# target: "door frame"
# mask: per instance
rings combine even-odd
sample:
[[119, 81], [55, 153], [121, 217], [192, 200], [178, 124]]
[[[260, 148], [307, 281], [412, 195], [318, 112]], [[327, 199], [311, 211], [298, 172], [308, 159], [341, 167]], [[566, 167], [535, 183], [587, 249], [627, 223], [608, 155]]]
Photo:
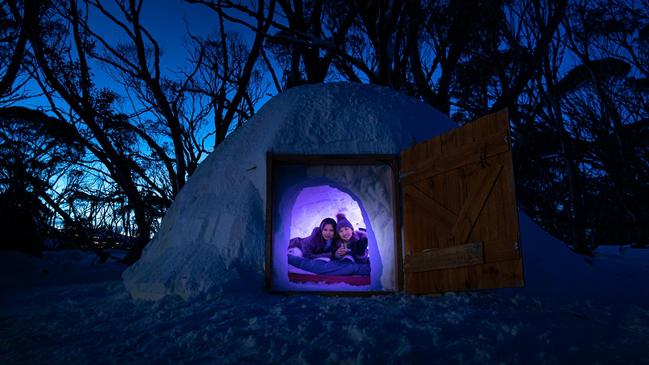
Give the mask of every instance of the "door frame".
[[[400, 156], [396, 154], [364, 154], [358, 155], [346, 154], [324, 155], [278, 154], [269, 151], [266, 155], [266, 192], [265, 223], [265, 258], [264, 263], [265, 285], [266, 289], [274, 293], [282, 294], [297, 293], [332, 295], [359, 296], [367, 296], [381, 294], [389, 294], [403, 291], [403, 263], [402, 226], [402, 207], [401, 190], [399, 182], [399, 170]], [[273, 219], [274, 207], [273, 203], [274, 195], [274, 175], [278, 167], [288, 165], [297, 165], [316, 166], [320, 165], [337, 166], [389, 166], [391, 173], [391, 179], [390, 184], [393, 192], [391, 201], [392, 209], [394, 244], [394, 259], [396, 291], [355, 291], [351, 292], [341, 291], [285, 291], [273, 290]]]

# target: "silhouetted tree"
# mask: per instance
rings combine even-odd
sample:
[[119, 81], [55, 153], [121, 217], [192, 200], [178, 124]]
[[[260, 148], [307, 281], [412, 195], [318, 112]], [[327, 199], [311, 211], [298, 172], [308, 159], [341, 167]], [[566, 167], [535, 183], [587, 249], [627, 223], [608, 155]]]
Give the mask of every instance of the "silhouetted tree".
[[1, 215], [0, 220], [2, 235], [2, 247], [23, 250], [33, 254], [39, 254], [42, 249], [43, 240], [52, 233], [53, 224], [51, 218], [56, 214], [68, 225], [73, 225], [74, 219], [64, 210], [61, 197], [56, 195], [52, 184], [65, 174], [67, 168], [81, 157], [81, 146], [68, 139], [65, 129], [53, 128], [47, 121], [50, 117], [40, 112], [20, 107], [0, 107], [0, 209]]
[[206, 106], [202, 111], [202, 115], [213, 115], [213, 122], [215, 138], [215, 146], [221, 143], [231, 131], [240, 126], [254, 114], [256, 105], [261, 96], [262, 82], [261, 71], [258, 64], [263, 51], [263, 42], [273, 21], [275, 1], [271, 0], [268, 4], [264, 1], [257, 1], [256, 8], [237, 7], [255, 20], [254, 24], [244, 23], [255, 35], [249, 50], [237, 36], [226, 31], [225, 21], [244, 22], [228, 14], [223, 10], [234, 6], [230, 1], [185, 0], [190, 3], [200, 4], [209, 8], [217, 14], [218, 33], [205, 39], [194, 37], [195, 45], [195, 53], [193, 60], [197, 76], [182, 89], [208, 99]]
[[[382, 85], [405, 92], [449, 114], [460, 125], [490, 112], [508, 106], [512, 125], [516, 179], [520, 205], [544, 227], [570, 243], [577, 251], [587, 253], [602, 242], [643, 244], [649, 241], [648, 185], [649, 89], [649, 10], [645, 3], [619, 0], [502, 1], [432, 0], [383, 1], [259, 0], [252, 2], [225, 0], [184, 0], [192, 6], [203, 6], [214, 14], [213, 32], [208, 35], [188, 34], [187, 64], [171, 73], [161, 69], [163, 47], [141, 21], [145, 9], [142, 0], [117, 0], [109, 4], [101, 0], [0, 0], [0, 119], [10, 127], [3, 136], [3, 194], [12, 194], [47, 222], [85, 231], [117, 230], [139, 238], [127, 261], [135, 262], [167, 208], [206, 154], [252, 117], [272, 84], [276, 93], [302, 84], [344, 80]], [[35, 109], [11, 105], [34, 91], [24, 86], [27, 80], [38, 85], [47, 104]], [[108, 73], [117, 81], [109, 87], [100, 84], [99, 71]], [[29, 139], [42, 141], [46, 153], [29, 144]], [[99, 20], [112, 25], [111, 32], [97, 26]], [[231, 24], [245, 30], [239, 33], [231, 31]]]

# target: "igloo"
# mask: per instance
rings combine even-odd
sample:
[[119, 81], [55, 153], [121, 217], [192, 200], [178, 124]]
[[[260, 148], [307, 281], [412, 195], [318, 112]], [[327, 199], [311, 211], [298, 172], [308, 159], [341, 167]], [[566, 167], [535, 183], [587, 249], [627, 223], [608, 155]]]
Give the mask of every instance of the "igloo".
[[[505, 208], [514, 215], [502, 216], [490, 202], [468, 203], [467, 199], [480, 200], [486, 183], [492, 193], [514, 188], [506, 155], [501, 161], [491, 159], [503, 154], [501, 141], [480, 138], [477, 131], [455, 134], [454, 124], [444, 115], [430, 106], [388, 88], [362, 84], [334, 83], [302, 86], [288, 90], [268, 101], [250, 121], [235, 132], [203, 161], [166, 213], [159, 230], [144, 251], [141, 259], [123, 274], [124, 284], [134, 298], [155, 300], [169, 294], [189, 298], [212, 292], [229, 291], [296, 290], [299, 286], [284, 278], [287, 242], [293, 235], [302, 235], [324, 215], [334, 214], [319, 209], [305, 226], [295, 226], [307, 214], [299, 212], [305, 191], [337, 191], [347, 198], [327, 198], [331, 201], [348, 201], [356, 204], [356, 228], [363, 229], [368, 237], [370, 280], [363, 289], [371, 292], [396, 291], [403, 288], [403, 279], [412, 283], [421, 278], [437, 291], [453, 290], [458, 285], [470, 288], [522, 284], [520, 250], [517, 230], [506, 237], [506, 243], [487, 228], [476, 228], [477, 212], [494, 215], [492, 225], [504, 227], [517, 222], [515, 200], [504, 199]], [[448, 143], [455, 144], [472, 168], [459, 167], [453, 156], [444, 160], [452, 175], [444, 177], [433, 171], [439, 163], [429, 164], [420, 172], [419, 160], [437, 148], [444, 149]], [[455, 193], [451, 185], [449, 197], [425, 191], [466, 177], [468, 182]], [[429, 227], [426, 217], [449, 223], [448, 232]], [[403, 219], [432, 231], [404, 230]], [[441, 249], [422, 246], [415, 242], [435, 242]], [[298, 163], [283, 165], [286, 156], [295, 157]], [[413, 292], [426, 292], [426, 288], [412, 284]], [[351, 203], [340, 203], [335, 209], [350, 209]], [[421, 207], [421, 202], [436, 204], [435, 208]], [[446, 137], [430, 142], [431, 138], [447, 133]], [[451, 277], [455, 286], [441, 283]], [[361, 163], [348, 163], [361, 156]], [[499, 247], [486, 245], [498, 241]]]

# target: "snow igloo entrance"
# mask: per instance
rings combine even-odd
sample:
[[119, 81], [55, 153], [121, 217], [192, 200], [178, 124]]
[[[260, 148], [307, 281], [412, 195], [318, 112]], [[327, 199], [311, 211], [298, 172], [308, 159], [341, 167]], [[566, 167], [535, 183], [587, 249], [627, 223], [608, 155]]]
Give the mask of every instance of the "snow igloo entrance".
[[[287, 156], [269, 154], [268, 163], [267, 249], [266, 258], [267, 285], [273, 291], [348, 292], [390, 292], [398, 290], [397, 284], [399, 241], [396, 234], [395, 193], [395, 158], [378, 156], [347, 158], [343, 157]], [[345, 219], [352, 228], [352, 237], [344, 241], [336, 228], [333, 238], [322, 232], [321, 227], [334, 233], [332, 222], [322, 223], [327, 217], [337, 221], [339, 227], [346, 226], [340, 219]]]

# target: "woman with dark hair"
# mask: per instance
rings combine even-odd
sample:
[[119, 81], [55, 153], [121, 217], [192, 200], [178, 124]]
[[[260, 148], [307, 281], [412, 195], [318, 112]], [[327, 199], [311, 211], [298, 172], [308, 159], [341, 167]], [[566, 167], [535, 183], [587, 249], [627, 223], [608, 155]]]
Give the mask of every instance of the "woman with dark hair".
[[337, 239], [336, 230], [336, 221], [332, 218], [324, 218], [319, 226], [314, 228], [310, 236], [303, 238], [298, 237], [294, 238], [289, 241], [288, 249], [299, 248], [302, 252], [302, 257], [311, 259], [321, 257], [331, 258], [332, 254], [332, 248]]

